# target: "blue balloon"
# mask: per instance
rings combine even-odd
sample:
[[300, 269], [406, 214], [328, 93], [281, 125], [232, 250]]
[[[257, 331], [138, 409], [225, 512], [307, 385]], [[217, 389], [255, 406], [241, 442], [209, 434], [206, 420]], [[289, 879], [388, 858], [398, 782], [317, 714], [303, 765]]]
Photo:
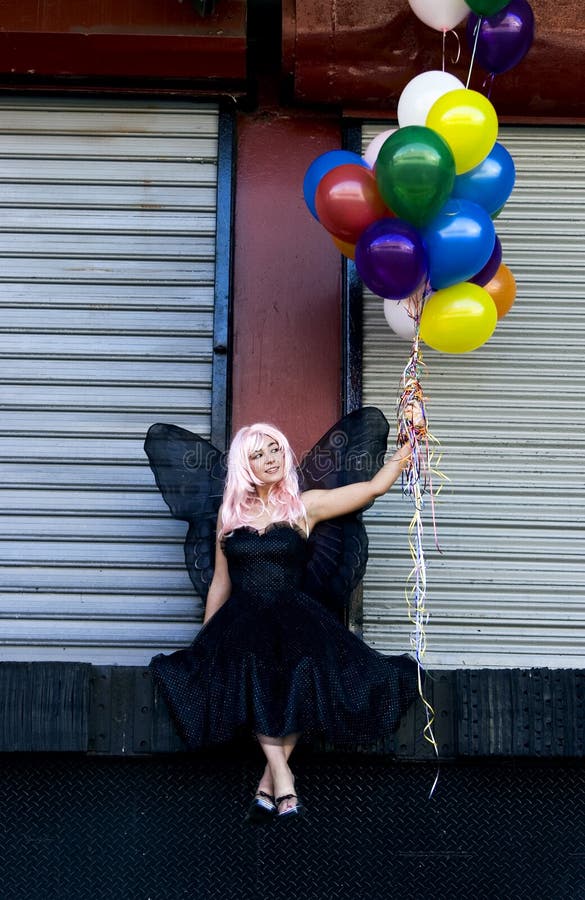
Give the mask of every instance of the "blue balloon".
[[501, 209], [511, 194], [515, 181], [515, 166], [511, 155], [503, 145], [496, 143], [488, 156], [475, 168], [461, 175], [456, 176], [452, 196], [473, 201], [483, 207], [490, 215]]
[[356, 153], [344, 150], [333, 150], [326, 152], [315, 159], [308, 168], [304, 178], [303, 188], [304, 198], [308, 208], [315, 219], [319, 222], [315, 204], [315, 194], [319, 183], [325, 174], [338, 166], [349, 163], [360, 164], [366, 168], [370, 168], [363, 158]]
[[432, 287], [437, 290], [466, 281], [480, 271], [486, 264], [493, 253], [496, 237], [494, 225], [488, 213], [476, 203], [463, 199], [451, 199], [445, 205], [439, 214], [421, 231], [427, 250], [429, 261], [429, 277]]

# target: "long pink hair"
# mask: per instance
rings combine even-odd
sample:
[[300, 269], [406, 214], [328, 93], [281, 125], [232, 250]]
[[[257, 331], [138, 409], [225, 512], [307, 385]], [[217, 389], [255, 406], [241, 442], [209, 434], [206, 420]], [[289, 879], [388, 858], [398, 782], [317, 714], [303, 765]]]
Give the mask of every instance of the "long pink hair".
[[263, 423], [257, 423], [240, 429], [234, 437], [229, 450], [227, 475], [223, 498], [221, 534], [227, 534], [241, 526], [252, 525], [258, 513], [258, 497], [255, 486], [263, 483], [252, 472], [249, 459], [252, 454], [259, 450], [267, 437], [272, 441], [276, 442], [282, 451], [283, 477], [270, 489], [269, 500], [271, 511], [270, 522], [280, 522], [285, 521], [292, 525], [304, 516], [304, 508], [301, 500], [294, 455], [287, 439], [278, 429], [271, 425]]

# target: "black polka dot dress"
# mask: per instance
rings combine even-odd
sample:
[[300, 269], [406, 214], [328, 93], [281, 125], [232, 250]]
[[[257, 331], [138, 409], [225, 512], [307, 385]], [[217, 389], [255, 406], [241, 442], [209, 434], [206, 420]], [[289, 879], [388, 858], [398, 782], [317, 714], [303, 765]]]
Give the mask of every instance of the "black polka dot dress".
[[234, 592], [206, 624], [189, 647], [169, 655], [157, 655], [150, 666], [181, 734], [190, 750], [229, 741], [246, 733], [280, 737], [295, 732], [324, 737], [334, 743], [369, 742], [395, 731], [401, 716], [417, 695], [417, 665], [409, 656], [389, 657], [375, 651], [349, 631], [319, 602], [300, 590], [307, 553], [305, 534], [286, 523], [277, 523], [261, 533], [249, 527], [238, 528], [223, 540]]

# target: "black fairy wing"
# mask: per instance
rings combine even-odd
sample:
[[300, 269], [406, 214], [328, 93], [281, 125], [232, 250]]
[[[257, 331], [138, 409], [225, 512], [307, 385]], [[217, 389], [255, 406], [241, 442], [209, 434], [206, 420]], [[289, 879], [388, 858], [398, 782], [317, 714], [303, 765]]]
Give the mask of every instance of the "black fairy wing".
[[[299, 469], [301, 490], [330, 489], [371, 479], [382, 466], [387, 445], [389, 426], [384, 414], [376, 407], [364, 407], [345, 416], [324, 435], [303, 459]], [[304, 586], [306, 591], [320, 600], [331, 609], [339, 611], [348, 605], [352, 591], [362, 579], [368, 558], [368, 537], [361, 520], [361, 511], [319, 523], [314, 527], [308, 542], [309, 554]]]
[[217, 514], [222, 501], [226, 473], [224, 454], [205, 439], [187, 430], [174, 425], [158, 423], [149, 428], [144, 447], [158, 487], [173, 516], [188, 522], [189, 526], [185, 541], [185, 559], [188, 572], [195, 589], [205, 600], [213, 575], [215, 556], [215, 546]]

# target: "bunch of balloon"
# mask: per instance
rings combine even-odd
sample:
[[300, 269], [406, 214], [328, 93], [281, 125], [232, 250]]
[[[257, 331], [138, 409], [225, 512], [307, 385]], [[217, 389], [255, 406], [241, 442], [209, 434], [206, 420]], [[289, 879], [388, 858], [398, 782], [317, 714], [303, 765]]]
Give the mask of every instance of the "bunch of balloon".
[[[422, 495], [428, 490], [433, 504], [433, 478], [442, 477], [429, 446], [434, 440], [428, 429], [424, 393], [421, 383], [421, 340], [435, 350], [451, 354], [471, 352], [485, 343], [515, 300], [514, 276], [502, 261], [502, 248], [493, 224], [511, 194], [515, 180], [515, 167], [511, 155], [498, 140], [498, 119], [490, 98], [468, 87], [474, 55], [490, 74], [504, 71], [519, 60], [530, 44], [531, 22], [527, 0], [408, 0], [414, 13], [428, 25], [444, 35], [469, 16], [468, 32], [474, 45], [467, 85], [445, 70], [428, 71], [415, 76], [402, 91], [397, 108], [398, 125], [375, 137], [362, 156], [338, 149], [321, 155], [310, 166], [304, 179], [304, 196], [311, 214], [325, 227], [342, 253], [353, 260], [364, 285], [384, 300], [384, 315], [391, 328], [412, 345], [403, 373], [398, 407], [398, 444], [410, 442], [411, 456], [402, 476], [403, 492], [413, 500], [413, 516], [408, 530], [412, 564], [407, 595], [410, 620], [415, 626], [411, 642], [421, 669], [426, 643], [426, 572], [422, 536]], [[434, 712], [418, 681], [427, 719], [423, 734], [439, 754], [433, 731]], [[522, 39], [507, 36], [520, 18], [526, 27]], [[421, 416], [415, 426], [411, 411], [417, 403]]]
[[[396, 332], [411, 336], [403, 314], [420, 319], [420, 337], [434, 349], [449, 353], [469, 352], [487, 342], [500, 318], [511, 308], [515, 297], [515, 281], [502, 260], [502, 248], [493, 225], [515, 186], [515, 167], [511, 155], [497, 139], [499, 121], [490, 99], [464, 85], [455, 75], [435, 69], [415, 76], [403, 89], [397, 108], [398, 127], [384, 131], [371, 142], [363, 156], [338, 149], [319, 156], [310, 166], [305, 177], [304, 196], [311, 213], [331, 235], [340, 252], [354, 260], [362, 281], [375, 294], [401, 305], [393, 316], [387, 301], [385, 308], [387, 322], [400, 322]], [[486, 49], [492, 49], [492, 67], [499, 47], [498, 71], [504, 71], [504, 52], [494, 36], [505, 31], [511, 17], [520, 16], [530, 33], [520, 42], [524, 53], [533, 34], [533, 18], [527, 0], [468, 0], [408, 0], [416, 15], [432, 27], [445, 32], [469, 16], [475, 51], [481, 60]], [[519, 60], [520, 44], [508, 46], [508, 63]]]
[[311, 164], [305, 176], [304, 193], [309, 210], [333, 237], [340, 251], [355, 261], [357, 270], [365, 285], [378, 296], [397, 303], [412, 300], [428, 284], [433, 292], [427, 299], [421, 317], [421, 338], [436, 349], [458, 353], [474, 349], [488, 340], [497, 322], [496, 307], [485, 287], [498, 272], [502, 254], [491, 216], [501, 210], [511, 192], [515, 176], [513, 160], [507, 150], [496, 142], [498, 122], [491, 102], [477, 92], [465, 89], [456, 77], [438, 70], [417, 75], [404, 89], [398, 107], [399, 127], [377, 137], [367, 149], [364, 157], [337, 149], [322, 155]]
[[[401, 103], [405, 108], [417, 102], [426, 113], [424, 125], [434, 130], [447, 141], [455, 159], [455, 177], [451, 195], [437, 217], [422, 230], [428, 254], [430, 285], [434, 291], [428, 298], [421, 315], [420, 332], [422, 339], [436, 349], [453, 353], [466, 352], [480, 346], [491, 336], [496, 324], [511, 308], [516, 294], [515, 280], [509, 268], [503, 263], [500, 241], [483, 213], [487, 213], [492, 221], [499, 215], [513, 188], [515, 179], [514, 162], [505, 147], [497, 142], [497, 118], [488, 98], [468, 90], [474, 60], [489, 73], [489, 80], [517, 65], [528, 52], [534, 37], [534, 15], [527, 0], [408, 0], [413, 12], [427, 25], [444, 33], [467, 19], [466, 33], [471, 55], [467, 84], [436, 98], [431, 107], [416, 99], [419, 81], [435, 79], [435, 72], [414, 78], [404, 91], [399, 104], [398, 116], [401, 127], [411, 121], [401, 119]], [[478, 267], [482, 257], [487, 258], [483, 267]]]

